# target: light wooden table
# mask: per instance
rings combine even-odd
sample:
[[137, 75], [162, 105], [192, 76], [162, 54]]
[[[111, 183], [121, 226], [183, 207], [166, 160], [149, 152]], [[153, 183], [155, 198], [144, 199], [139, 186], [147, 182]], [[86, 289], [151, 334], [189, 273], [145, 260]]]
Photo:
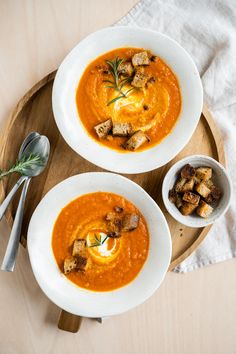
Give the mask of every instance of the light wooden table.
[[[11, 274], [0, 272], [0, 354], [62, 354], [66, 353], [87, 354], [227, 354], [236, 353], [236, 297], [235, 260], [226, 262], [184, 275], [168, 274], [163, 284], [153, 297], [144, 304], [125, 314], [108, 319], [101, 325], [93, 320], [84, 320], [80, 333], [72, 334], [58, 330], [56, 325], [60, 310], [46, 298], [39, 288], [32, 273], [27, 253], [21, 246], [15, 273]], [[79, 40], [92, 31], [111, 24], [120, 18], [135, 4], [136, 0], [121, 0], [117, 1], [105, 0], [0, 0], [0, 124], [1, 130], [11, 110], [18, 100], [31, 86], [45, 75], [56, 68], [68, 52]], [[7, 226], [3, 220], [0, 225], [0, 259], [2, 259], [9, 233]]]

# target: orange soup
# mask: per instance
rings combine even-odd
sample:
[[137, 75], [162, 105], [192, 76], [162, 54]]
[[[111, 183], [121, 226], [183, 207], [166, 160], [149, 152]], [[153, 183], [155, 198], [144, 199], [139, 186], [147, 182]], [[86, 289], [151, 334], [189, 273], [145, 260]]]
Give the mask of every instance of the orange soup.
[[[76, 94], [76, 101], [79, 117], [87, 133], [98, 142], [110, 148], [124, 152], [128, 150], [143, 150], [151, 147], [157, 144], [171, 132], [178, 118], [181, 108], [181, 95], [178, 81], [175, 75], [169, 67], [160, 57], [153, 55], [150, 51], [138, 48], [119, 48], [104, 54], [90, 63], [84, 72], [79, 83]], [[135, 148], [132, 144], [126, 144], [128, 140], [135, 132], [141, 132], [142, 136], [142, 144], [138, 143]], [[95, 127], [110, 120], [108, 131], [106, 127], [107, 134], [99, 135], [99, 131], [96, 131]], [[120, 67], [117, 63], [117, 59], [121, 60]], [[114, 125], [119, 128], [114, 130]], [[140, 135], [138, 138], [140, 143]], [[134, 55], [140, 55], [140, 57]]]
[[[84, 195], [73, 201], [63, 208], [55, 223], [52, 238], [52, 246], [55, 258], [60, 270], [66, 274], [67, 278], [80, 287], [95, 291], [107, 291], [116, 289], [130, 283], [138, 274], [143, 266], [148, 254], [149, 244], [149, 236], [147, 224], [141, 212], [130, 202], [121, 196], [112, 193], [102, 192], [98, 192]], [[72, 262], [69, 269], [66, 263], [68, 261]], [[73, 262], [77, 263], [77, 267]]]

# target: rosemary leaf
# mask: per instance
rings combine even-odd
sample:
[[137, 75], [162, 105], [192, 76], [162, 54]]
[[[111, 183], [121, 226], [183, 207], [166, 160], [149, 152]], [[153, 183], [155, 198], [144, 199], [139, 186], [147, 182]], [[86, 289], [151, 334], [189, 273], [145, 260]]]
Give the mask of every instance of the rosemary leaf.
[[107, 234], [106, 236], [102, 241], [102, 239], [101, 235], [99, 239], [95, 233], [94, 238], [96, 241], [96, 242], [89, 245], [88, 247], [98, 247], [104, 244], [107, 239], [109, 237]]
[[90, 245], [87, 247], [93, 248], [94, 247], [98, 247], [100, 245], [96, 243], [95, 243]]
[[95, 239], [98, 243], [101, 243], [101, 236], [99, 234], [100, 238], [99, 240], [97, 236], [96, 233], [94, 237]]
[[112, 83], [113, 85], [113, 81], [112, 80], [108, 80], [107, 78], [107, 80], [103, 80], [103, 82], [105, 82]]
[[128, 90], [127, 92], [123, 92], [122, 89], [124, 87], [129, 83], [132, 81], [132, 76], [124, 78], [125, 79], [120, 79], [121, 74], [119, 70], [119, 66], [124, 62], [124, 59], [116, 57], [115, 59], [111, 60], [106, 60], [107, 65], [108, 63], [109, 68], [109, 72], [112, 76], [113, 80], [114, 81], [105, 79], [104, 82], [107, 82], [113, 85], [108, 85], [105, 87], [109, 89], [113, 89], [116, 91], [120, 93], [120, 95], [114, 98], [107, 103], [107, 107], [108, 106], [120, 99], [125, 98], [127, 93], [132, 91], [132, 89]]
[[105, 241], [106, 241], [108, 237], [107, 235], [102, 242], [103, 245]]
[[121, 99], [125, 97], [127, 97], [123, 95], [121, 96], [115, 97], [115, 98], [108, 102], [107, 106], [108, 106], [113, 103], [120, 99]]
[[27, 170], [31, 169], [36, 165], [41, 167], [44, 162], [40, 155], [36, 154], [31, 154], [27, 156], [23, 156], [20, 160], [17, 160], [15, 164], [9, 169], [5, 171], [0, 170], [0, 179], [3, 178], [3, 177], [15, 172], [20, 174], [23, 175], [27, 173]]
[[126, 95], [130, 92], [136, 89], [137, 88], [133, 87], [131, 88], [125, 92], [125, 96]]
[[120, 89], [121, 89], [126, 85], [132, 81], [132, 79], [133, 78], [129, 77], [124, 80], [121, 81], [123, 81], [121, 85], [120, 84]]

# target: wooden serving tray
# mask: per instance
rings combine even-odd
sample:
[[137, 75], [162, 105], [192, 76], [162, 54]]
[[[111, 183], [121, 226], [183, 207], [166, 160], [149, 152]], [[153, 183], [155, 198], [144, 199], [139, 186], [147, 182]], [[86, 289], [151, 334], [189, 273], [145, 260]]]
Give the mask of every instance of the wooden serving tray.
[[[47, 136], [51, 144], [51, 152], [49, 162], [47, 168], [41, 176], [33, 178], [27, 198], [25, 207], [24, 222], [22, 232], [22, 244], [26, 246], [26, 238], [28, 225], [32, 214], [37, 205], [45, 194], [55, 185], [66, 178], [79, 173], [91, 171], [103, 171], [103, 170], [87, 161], [73, 151], [66, 143], [58, 131], [53, 115], [51, 101], [53, 80], [56, 72], [53, 72], [39, 82], [20, 100], [8, 121], [7, 126], [1, 139], [0, 160], [0, 165], [2, 169], [9, 167], [9, 159], [12, 163], [16, 159], [21, 144], [26, 135], [32, 131], [36, 131]], [[168, 164], [151, 172], [134, 175], [124, 175], [143, 187], [158, 204], [161, 208], [168, 222], [172, 237], [173, 250], [172, 259], [169, 269], [170, 271], [190, 255], [197, 247], [207, 234], [210, 227], [195, 229], [183, 226], [176, 221], [169, 215], [164, 206], [162, 201], [161, 192], [162, 180], [169, 168], [178, 160], [186, 156], [194, 154], [203, 154], [211, 156], [224, 165], [225, 161], [223, 144], [216, 126], [207, 108], [205, 106], [197, 127], [190, 141], [184, 149]], [[59, 323], [59, 328], [75, 331], [78, 326], [78, 316], [72, 316], [63, 311]], [[3, 179], [0, 184], [0, 196], [1, 200], [7, 195], [19, 176], [13, 176]], [[19, 198], [15, 198], [6, 215], [7, 221], [11, 226], [15, 213]]]

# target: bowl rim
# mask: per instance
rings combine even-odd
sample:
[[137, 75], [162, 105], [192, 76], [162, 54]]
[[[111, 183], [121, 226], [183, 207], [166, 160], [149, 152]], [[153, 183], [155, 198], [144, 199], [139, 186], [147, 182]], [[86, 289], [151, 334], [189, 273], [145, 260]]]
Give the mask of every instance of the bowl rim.
[[[82, 316], [89, 317], [98, 317], [109, 316], [121, 313], [139, 305], [145, 301], [155, 292], [162, 282], [168, 269], [171, 259], [172, 247], [170, 231], [164, 215], [159, 207], [143, 188], [134, 182], [125, 177], [115, 174], [107, 172], [89, 172], [73, 176], [66, 179], [54, 186], [43, 198], [35, 210], [30, 221], [28, 231], [28, 240], [27, 244], [30, 260], [34, 275], [42, 291], [58, 306], [71, 313]], [[135, 190], [137, 194], [137, 198], [142, 198], [142, 204], [144, 199], [149, 206], [149, 212], [153, 207], [155, 210], [155, 216], [158, 212], [158, 221], [163, 225], [162, 238], [165, 236], [164, 244], [166, 248], [164, 253], [165, 257], [162, 268], [156, 280], [152, 280], [152, 284], [149, 289], [144, 289], [145, 296], [141, 296], [141, 290], [137, 300], [124, 303], [120, 305], [116, 308], [106, 308], [106, 311], [101, 312], [100, 305], [96, 311], [90, 309], [81, 307], [81, 303], [77, 308], [73, 305], [63, 302], [56, 292], [51, 290], [47, 281], [41, 277], [45, 271], [38, 266], [41, 262], [36, 258], [40, 256], [35, 251], [38, 242], [42, 242], [39, 238], [40, 230], [36, 236], [36, 228], [38, 224], [38, 220], [42, 209], [48, 201], [51, 194], [51, 198], [63, 187], [66, 191], [66, 183], [77, 183], [83, 179], [87, 182], [91, 178], [104, 178], [108, 175], [113, 184], [122, 183], [127, 188]], [[120, 289], [126, 289], [125, 293], [129, 293], [129, 289], [130, 285], [135, 283], [142, 272], [150, 255], [150, 248], [149, 253], [143, 267], [136, 278], [132, 282], [121, 288], [106, 292], [93, 292], [79, 287], [67, 279], [62, 280], [63, 283], [68, 285], [68, 288], [75, 289], [78, 298], [83, 292], [83, 296], [87, 296], [89, 292], [94, 299], [105, 294], [114, 299], [116, 292], [118, 297]], [[54, 265], [57, 269], [58, 277], [62, 275], [56, 263], [55, 259], [53, 259]], [[155, 237], [150, 230], [150, 223], [146, 220], [148, 224], [150, 239]], [[86, 193], [78, 193], [78, 197]], [[51, 222], [54, 226], [56, 218]], [[48, 243], [52, 236], [50, 233]], [[50, 282], [54, 282], [51, 276]], [[140, 212], [143, 212], [139, 205]], [[53, 253], [52, 248], [49, 253]], [[121, 300], [123, 295], [121, 291]], [[91, 192], [95, 191], [92, 188]], [[115, 190], [114, 193], [118, 194]], [[62, 209], [60, 205], [60, 211]], [[152, 273], [154, 274], [154, 268]]]
[[[130, 174], [148, 172], [164, 165], [174, 158], [183, 148], [191, 138], [200, 118], [203, 105], [203, 90], [201, 80], [195, 63], [192, 58], [184, 48], [177, 42], [165, 34], [149, 29], [145, 28], [121, 26], [116, 26], [112, 27], [106, 27], [90, 34], [77, 44], [64, 59], [59, 68], [56, 74], [53, 86], [52, 97], [52, 103], [53, 111], [56, 123], [60, 132], [67, 143], [74, 151], [92, 163], [105, 169], [113, 172]], [[60, 91], [60, 83], [66, 79], [71, 68], [71, 63], [75, 54], [88, 43], [95, 41], [99, 37], [105, 37], [112, 34], [122, 36], [125, 38], [125, 34], [132, 33], [138, 38], [141, 36], [152, 36], [153, 40], [166, 41], [179, 53], [178, 56], [184, 57], [186, 70], [190, 73], [194, 84], [192, 85], [194, 94], [196, 101], [194, 105], [191, 122], [187, 122], [185, 111], [182, 106], [178, 120], [170, 133], [159, 143], [150, 148], [143, 151], [128, 153], [119, 152], [96, 142], [87, 132], [79, 118], [77, 110], [77, 122], [83, 128], [80, 131], [80, 139], [85, 139], [91, 147], [84, 147], [73, 139], [68, 131], [64, 119], [65, 114], [62, 109], [59, 102], [63, 95]], [[188, 124], [188, 129], [181, 130], [181, 138], [175, 139], [176, 137], [171, 138], [173, 134], [177, 134], [177, 128], [179, 131], [178, 122], [183, 117], [185, 125]], [[180, 80], [179, 73], [183, 71], [183, 64], [178, 73], [174, 72], [180, 84], [184, 83], [182, 79]], [[93, 54], [93, 59], [110, 50], [105, 50], [99, 54]], [[169, 147], [174, 140], [177, 145], [170, 150]], [[172, 66], [165, 57], [163, 58], [172, 69]], [[77, 86], [81, 77], [83, 73], [77, 78]], [[97, 150], [97, 155], [90, 151], [95, 149]], [[147, 48], [150, 44], [150, 40], [147, 40]], [[165, 150], [164, 154], [161, 153], [160, 148]], [[184, 96], [181, 88], [182, 96], [182, 104]], [[104, 157], [98, 156], [104, 153]], [[137, 43], [136, 47], [141, 45]], [[90, 61], [87, 61], [86, 67]], [[115, 47], [119, 48], [119, 44]], [[133, 156], [128, 158], [128, 155]]]
[[[197, 154], [195, 155], [190, 155], [183, 158], [179, 160], [173, 165], [169, 169], [164, 178], [162, 186], [162, 197], [165, 207], [170, 215], [177, 221], [182, 224], [186, 226], [194, 228], [198, 228], [205, 227], [211, 225], [226, 213], [230, 205], [232, 197], [232, 182], [228, 172], [225, 167], [218, 161], [212, 157], [207, 155]], [[188, 216], [184, 216], [178, 212], [177, 213], [178, 209], [176, 207], [176, 214], [170, 207], [171, 203], [168, 198], [168, 193], [172, 186], [167, 185], [167, 181], [170, 176], [174, 174], [179, 170], [187, 163], [192, 164], [190, 163], [200, 159], [206, 163], [209, 161], [219, 170], [223, 173], [227, 180], [229, 189], [228, 190], [229, 197], [225, 206], [217, 217], [208, 220], [203, 218], [196, 218], [196, 223], [194, 223], [193, 219], [189, 220]]]

